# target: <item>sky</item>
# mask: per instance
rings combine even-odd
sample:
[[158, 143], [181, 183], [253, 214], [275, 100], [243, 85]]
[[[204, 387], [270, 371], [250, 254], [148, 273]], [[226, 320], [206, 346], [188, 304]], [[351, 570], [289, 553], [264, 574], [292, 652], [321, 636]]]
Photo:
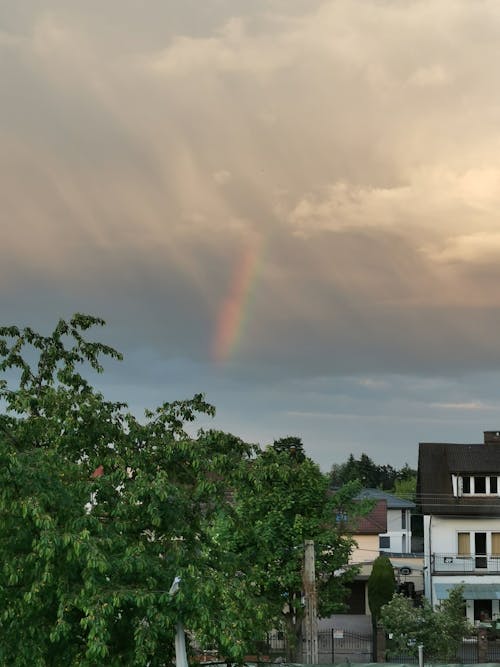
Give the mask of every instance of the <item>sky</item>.
[[416, 466], [418, 441], [482, 442], [482, 431], [500, 429], [500, 53], [500, 4], [495, 0], [132, 0], [6, 0], [0, 4], [0, 229], [0, 323], [28, 325], [48, 333], [59, 319], [81, 311], [104, 317], [108, 327], [94, 334], [124, 352], [124, 362], [110, 362], [96, 382], [108, 397], [127, 401], [134, 412], [202, 392], [218, 411], [211, 425], [264, 445], [285, 434], [301, 436], [308, 454], [325, 470], [363, 452], [380, 464]]

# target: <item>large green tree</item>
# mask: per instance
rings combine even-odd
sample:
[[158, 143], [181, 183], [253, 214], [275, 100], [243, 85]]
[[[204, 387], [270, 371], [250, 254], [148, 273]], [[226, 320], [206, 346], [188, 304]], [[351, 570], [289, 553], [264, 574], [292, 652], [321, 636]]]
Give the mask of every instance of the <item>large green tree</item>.
[[302, 623], [304, 614], [302, 577], [305, 540], [313, 540], [315, 544], [315, 559], [319, 616], [324, 617], [343, 610], [347, 590], [346, 586], [354, 577], [358, 570], [347, 565], [354, 542], [346, 533], [347, 522], [354, 523], [357, 516], [366, 511], [366, 505], [353, 500], [359, 489], [358, 484], [350, 484], [333, 494], [329, 488], [329, 479], [309, 457], [296, 455], [296, 451], [286, 447], [272, 446], [258, 453], [250, 462], [244, 462], [244, 483], [238, 484], [234, 494], [235, 522], [228, 524], [227, 545], [241, 560], [245, 578], [256, 593], [256, 612], [273, 619], [275, 629], [284, 628], [289, 643], [290, 657], [300, 657]]
[[[107, 401], [89, 382], [89, 370], [102, 371], [102, 358], [121, 359], [121, 355], [108, 345], [88, 340], [88, 330], [105, 323], [98, 318], [77, 314], [69, 321], [61, 320], [49, 336], [13, 326], [0, 328], [0, 542], [0, 664], [67, 665], [166, 665], [172, 660], [176, 624], [180, 618], [189, 632], [190, 645], [216, 649], [228, 660], [241, 662], [246, 654], [255, 653], [257, 642], [285, 619], [291, 634], [298, 635], [302, 616], [301, 577], [304, 539], [316, 540], [320, 613], [326, 615], [341, 607], [345, 584], [353, 575], [346, 565], [353, 542], [344, 536], [346, 515], [353, 516], [362, 508], [351, 501], [356, 488], [347, 487], [334, 495], [328, 490], [329, 480], [290, 438], [263, 452], [230, 434], [209, 430], [190, 437], [184, 425], [194, 421], [199, 413], [213, 415], [214, 409], [200, 394], [189, 400], [166, 403], [137, 420], [124, 403]], [[168, 592], [175, 576], [181, 576], [181, 590], [172, 598]]]
[[[215, 519], [227, 503], [228, 478], [252, 449], [235, 437], [209, 431], [192, 438], [185, 432], [184, 423], [193, 421], [199, 412], [213, 414], [213, 409], [199, 394], [191, 400], [167, 403], [148, 413], [141, 423], [120, 403], [108, 402], [85, 378], [89, 366], [100, 373], [102, 356], [121, 358], [111, 347], [85, 339], [86, 330], [104, 322], [91, 316], [76, 315], [68, 322], [60, 321], [51, 335], [43, 336], [29, 328], [5, 327], [0, 329], [0, 369], [4, 374], [0, 387], [4, 410], [0, 417], [0, 664], [75, 665], [115, 664], [162, 665], [171, 660], [176, 621], [181, 617], [194, 632], [212, 634], [216, 646], [232, 657], [242, 657], [246, 628], [230, 625], [238, 601], [246, 600], [245, 591], [233, 574], [213, 531]], [[182, 576], [181, 591], [173, 599], [167, 594], [174, 576]], [[223, 606], [231, 588], [233, 607]], [[241, 615], [250, 626], [253, 617]]]

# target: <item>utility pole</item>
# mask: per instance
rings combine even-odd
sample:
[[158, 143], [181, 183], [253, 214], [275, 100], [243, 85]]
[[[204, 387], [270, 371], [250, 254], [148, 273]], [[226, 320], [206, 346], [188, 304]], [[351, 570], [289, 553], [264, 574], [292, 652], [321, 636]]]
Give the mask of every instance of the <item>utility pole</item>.
[[304, 619], [306, 647], [306, 664], [318, 664], [318, 633], [317, 610], [316, 577], [315, 579], [315, 550], [314, 541], [310, 540], [306, 540], [304, 554], [303, 586], [305, 601], [305, 615]]

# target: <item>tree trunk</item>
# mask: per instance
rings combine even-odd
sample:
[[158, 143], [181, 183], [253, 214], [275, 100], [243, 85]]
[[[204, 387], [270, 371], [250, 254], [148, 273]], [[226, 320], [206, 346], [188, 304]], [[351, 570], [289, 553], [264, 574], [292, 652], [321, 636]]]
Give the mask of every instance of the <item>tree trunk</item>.
[[302, 653], [302, 617], [294, 617], [289, 612], [285, 616], [286, 640], [286, 645], [287, 661], [290, 662], [301, 663], [303, 658]]
[[372, 646], [373, 650], [372, 659], [373, 662], [377, 662], [378, 650], [378, 624], [372, 615]]

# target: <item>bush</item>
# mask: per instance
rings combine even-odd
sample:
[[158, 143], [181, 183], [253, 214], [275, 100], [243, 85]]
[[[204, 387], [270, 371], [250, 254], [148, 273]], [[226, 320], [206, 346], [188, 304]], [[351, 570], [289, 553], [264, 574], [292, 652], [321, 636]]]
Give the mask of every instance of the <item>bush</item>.
[[405, 654], [416, 656], [418, 652], [418, 645], [423, 644], [426, 658], [446, 662], [455, 660], [460, 645], [464, 636], [468, 635], [472, 630], [465, 616], [465, 603], [463, 597], [463, 587], [456, 587], [450, 591], [449, 598], [433, 609], [427, 599], [423, 599], [421, 606], [415, 607], [412, 600], [400, 594], [395, 595], [389, 603], [381, 609], [381, 619], [386, 632], [392, 635], [388, 652], [390, 656]]

